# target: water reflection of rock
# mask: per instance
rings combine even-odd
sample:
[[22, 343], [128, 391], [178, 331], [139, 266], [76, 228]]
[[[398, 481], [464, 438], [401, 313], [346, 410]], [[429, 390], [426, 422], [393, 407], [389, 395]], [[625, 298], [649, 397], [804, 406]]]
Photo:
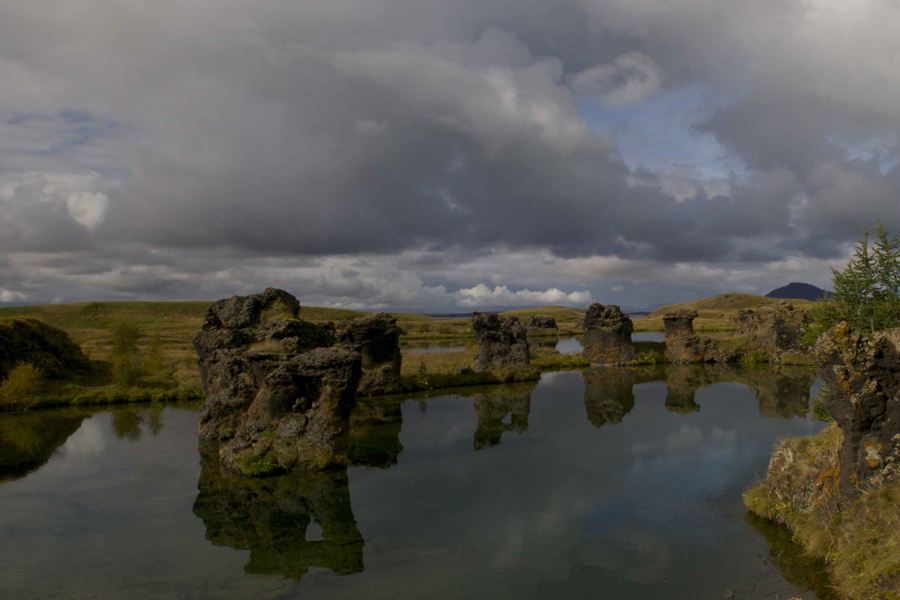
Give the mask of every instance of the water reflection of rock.
[[710, 384], [706, 382], [705, 368], [686, 365], [671, 365], [666, 372], [666, 384], [667, 392], [665, 402], [666, 409], [672, 412], [686, 414], [699, 411], [700, 407], [695, 400], [696, 390]]
[[667, 390], [665, 404], [667, 410], [681, 414], [688, 414], [701, 410], [695, 399], [696, 391], [717, 383], [730, 382], [743, 384], [756, 396], [760, 414], [766, 417], [792, 418], [806, 416], [808, 409], [809, 392], [815, 378], [814, 374], [805, 369], [746, 369], [723, 365], [689, 365], [669, 365], [664, 368], [597, 368], [584, 371], [585, 391], [584, 401], [589, 421], [596, 427], [620, 422], [634, 407], [633, 386], [640, 383], [665, 380]]
[[384, 398], [359, 397], [350, 418], [348, 457], [349, 465], [382, 468], [387, 468], [397, 463], [399, 454], [404, 449], [399, 439], [403, 421], [400, 401]]
[[582, 373], [585, 385], [584, 402], [588, 419], [592, 425], [599, 428], [607, 424], [619, 423], [634, 407], [633, 387], [638, 381], [641, 371], [622, 368], [598, 368], [586, 370]]
[[771, 371], [751, 371], [747, 372], [742, 382], [746, 384], [749, 390], [756, 395], [760, 414], [767, 417], [779, 417], [783, 418], [802, 417], [808, 413], [809, 405], [810, 389], [815, 380], [815, 375], [802, 370], [796, 371], [787, 370]]
[[[198, 496], [193, 507], [194, 514], [201, 519], [206, 527], [206, 538], [215, 545], [251, 551], [250, 559], [244, 568], [247, 574], [277, 574], [290, 579], [300, 579], [313, 567], [327, 568], [339, 576], [362, 572], [364, 568], [363, 555], [364, 541], [355, 521], [351, 505], [347, 473], [345, 469], [308, 472], [293, 472], [280, 476], [261, 478], [250, 478], [224, 472], [220, 466], [218, 452], [207, 443], [201, 449], [201, 471]], [[313, 521], [321, 527], [322, 539], [307, 539], [308, 530]]]
[[21, 478], [43, 466], [66, 440], [79, 429], [84, 419], [89, 413], [80, 409], [67, 409], [52, 411], [35, 411], [0, 415], [0, 482]]
[[478, 422], [478, 426], [474, 436], [474, 448], [478, 450], [498, 445], [504, 432], [510, 431], [520, 434], [527, 430], [530, 410], [531, 396], [537, 383], [523, 383], [513, 385], [503, 386], [503, 390], [477, 393], [473, 395], [474, 407]]
[[769, 559], [787, 581], [799, 589], [812, 591], [819, 600], [834, 600], [838, 597], [828, 583], [830, 579], [826, 565], [803, 550], [793, 539], [793, 534], [786, 526], [768, 521], [748, 512], [745, 517], [745, 522], [764, 538], [769, 545]]

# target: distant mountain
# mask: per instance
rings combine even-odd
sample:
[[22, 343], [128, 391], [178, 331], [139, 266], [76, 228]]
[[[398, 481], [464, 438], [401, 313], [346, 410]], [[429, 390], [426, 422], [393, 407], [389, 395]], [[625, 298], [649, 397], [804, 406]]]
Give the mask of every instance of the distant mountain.
[[769, 292], [765, 297], [783, 299], [803, 299], [813, 301], [820, 300], [826, 293], [826, 291], [811, 284], [797, 282], [793, 282], [787, 285]]

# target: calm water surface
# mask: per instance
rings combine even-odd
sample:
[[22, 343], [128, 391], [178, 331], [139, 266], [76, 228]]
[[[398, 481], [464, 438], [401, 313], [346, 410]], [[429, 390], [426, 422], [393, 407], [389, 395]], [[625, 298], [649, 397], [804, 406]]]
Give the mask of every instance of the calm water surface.
[[521, 598], [679, 599], [720, 598], [730, 589], [737, 598], [825, 598], [806, 587], [822, 579], [816, 568], [799, 562], [783, 531], [748, 517], [740, 495], [766, 468], [773, 443], [788, 435], [809, 435], [822, 427], [805, 416], [813, 377], [803, 372], [784, 374], [672, 367], [667, 371], [602, 370], [545, 374], [539, 383], [474, 388], [430, 398], [412, 397], [362, 402], [353, 417], [348, 470], [321, 474], [298, 474], [246, 481], [221, 473], [214, 456], [198, 452], [196, 409], [179, 408], [39, 411], [0, 418], [0, 598], [155, 598], [194, 599], [243, 598]]

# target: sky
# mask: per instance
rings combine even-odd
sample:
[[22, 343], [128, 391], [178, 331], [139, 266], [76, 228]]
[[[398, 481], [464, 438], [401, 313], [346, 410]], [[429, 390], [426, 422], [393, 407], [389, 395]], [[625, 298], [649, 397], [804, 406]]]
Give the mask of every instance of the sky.
[[396, 0], [157, 0], [153, 3], [117, 0], [0, 1], [0, 304], [117, 300], [214, 299], [281, 286], [309, 305], [432, 312], [599, 302], [638, 310], [728, 292], [764, 293], [795, 280], [829, 287], [832, 267], [842, 267], [863, 230], [879, 221], [891, 232], [900, 232], [900, 9], [898, 0]]

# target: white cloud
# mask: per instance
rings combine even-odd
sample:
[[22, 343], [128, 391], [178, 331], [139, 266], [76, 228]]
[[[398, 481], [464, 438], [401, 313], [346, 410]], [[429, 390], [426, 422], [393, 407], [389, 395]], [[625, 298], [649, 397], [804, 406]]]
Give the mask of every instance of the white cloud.
[[457, 303], [461, 306], [472, 307], [496, 305], [507, 306], [533, 306], [554, 304], [581, 305], [589, 304], [592, 299], [591, 293], [587, 291], [566, 293], [556, 288], [552, 288], [544, 291], [520, 290], [512, 293], [507, 286], [497, 286], [492, 289], [483, 284], [479, 284], [473, 287], [460, 289], [455, 294], [458, 299]]
[[27, 295], [23, 293], [15, 291], [11, 291], [6, 289], [0, 289], [0, 303], [7, 303], [18, 302], [23, 301], [27, 299]]

